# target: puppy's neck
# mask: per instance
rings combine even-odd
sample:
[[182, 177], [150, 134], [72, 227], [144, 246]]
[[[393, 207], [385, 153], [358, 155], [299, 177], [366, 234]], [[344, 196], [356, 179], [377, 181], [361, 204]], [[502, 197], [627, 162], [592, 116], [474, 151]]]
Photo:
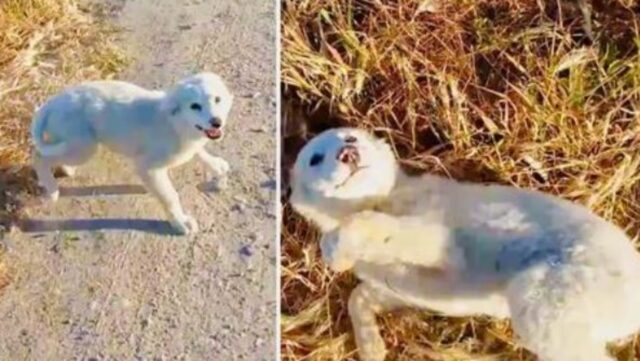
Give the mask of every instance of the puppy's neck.
[[295, 206], [296, 210], [306, 218], [312, 221], [324, 233], [330, 232], [336, 228], [352, 215], [361, 211], [377, 209], [377, 206], [384, 204], [386, 200], [382, 197], [378, 198], [371, 197], [364, 200], [350, 202], [346, 201], [340, 201], [340, 206], [331, 208], [327, 207], [322, 207], [318, 205], [310, 206], [306, 204]]
[[324, 233], [329, 232], [337, 228], [353, 214], [367, 210], [371, 210], [394, 215], [401, 215], [406, 209], [406, 205], [415, 202], [416, 197], [420, 198], [422, 202], [431, 202], [438, 203], [442, 201], [441, 194], [446, 192], [442, 189], [455, 186], [456, 182], [436, 175], [422, 175], [416, 176], [407, 174], [398, 168], [395, 181], [388, 193], [375, 197], [368, 197], [363, 199], [351, 200], [319, 199], [313, 202], [297, 202], [293, 199], [294, 208], [306, 218], [312, 221]]
[[313, 222], [324, 233], [329, 232], [338, 227], [353, 214], [367, 210], [384, 210], [389, 202], [389, 196], [395, 187], [397, 177], [405, 177], [404, 173], [398, 168], [394, 180], [394, 184], [390, 184], [391, 188], [378, 195], [355, 199], [318, 198], [310, 200], [303, 195], [296, 192], [302, 192], [299, 190], [294, 192], [291, 198], [291, 202], [296, 210], [307, 219]]

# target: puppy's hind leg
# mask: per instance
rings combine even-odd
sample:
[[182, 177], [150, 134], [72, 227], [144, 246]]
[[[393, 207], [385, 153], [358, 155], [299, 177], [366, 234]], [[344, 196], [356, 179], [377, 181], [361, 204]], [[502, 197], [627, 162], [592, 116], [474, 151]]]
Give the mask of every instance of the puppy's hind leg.
[[509, 282], [507, 292], [513, 327], [522, 344], [544, 361], [614, 361], [615, 359], [607, 354], [606, 342], [598, 338], [598, 329], [606, 325], [606, 309], [599, 310], [598, 299], [605, 297], [587, 282], [594, 282], [592, 278], [583, 276], [587, 274], [593, 277], [593, 272], [590, 267], [568, 266], [553, 269], [547, 265], [542, 265], [521, 272]]
[[59, 196], [59, 189], [52, 170], [55, 164], [54, 165], [53, 159], [42, 156], [36, 149], [32, 154], [33, 158], [33, 167], [37, 176], [39, 185], [44, 188], [46, 197], [54, 202], [58, 200]]
[[76, 174], [77, 168], [76, 166], [67, 165], [64, 165], [60, 166], [60, 169], [64, 175], [68, 177], [72, 177]]
[[59, 197], [59, 191], [57, 183], [55, 179], [53, 171], [54, 167], [61, 166], [63, 170], [70, 171], [75, 169], [75, 166], [83, 164], [91, 158], [97, 150], [98, 146], [96, 142], [91, 138], [87, 138], [80, 140], [71, 140], [67, 141], [67, 145], [64, 153], [47, 156], [36, 150], [33, 153], [33, 166], [37, 174], [40, 185], [45, 189], [47, 197], [55, 202]]
[[381, 293], [365, 283], [362, 283], [353, 290], [349, 298], [348, 305], [348, 309], [352, 323], [356, 344], [361, 361], [384, 361], [387, 352], [385, 344], [376, 321], [376, 315], [381, 312], [390, 310], [401, 305], [397, 300]]
[[168, 215], [170, 216], [172, 225], [182, 234], [196, 233], [198, 230], [197, 222], [190, 216], [184, 213], [180, 201], [179, 196], [172, 184], [168, 174], [167, 169], [145, 169], [139, 167], [138, 172], [147, 189], [159, 199]]

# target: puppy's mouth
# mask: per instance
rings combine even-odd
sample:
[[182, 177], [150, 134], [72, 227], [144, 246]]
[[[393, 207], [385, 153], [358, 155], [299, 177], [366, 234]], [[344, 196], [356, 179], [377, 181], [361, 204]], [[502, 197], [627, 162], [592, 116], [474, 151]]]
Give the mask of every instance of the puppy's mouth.
[[368, 168], [368, 166], [358, 166], [353, 168], [352, 167], [350, 174], [341, 182], [335, 186], [335, 189], [339, 189], [345, 185], [360, 171]]
[[206, 129], [199, 125], [196, 125], [196, 128], [204, 133], [207, 138], [214, 140], [221, 138], [223, 136], [223, 132], [221, 128], [212, 128]]

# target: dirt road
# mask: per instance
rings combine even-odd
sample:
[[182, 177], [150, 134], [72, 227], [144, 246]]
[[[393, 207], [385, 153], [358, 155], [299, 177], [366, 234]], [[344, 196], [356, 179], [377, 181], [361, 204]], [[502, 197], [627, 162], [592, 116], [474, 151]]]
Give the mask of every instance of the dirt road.
[[171, 235], [157, 201], [142, 190], [127, 161], [105, 152], [78, 170], [76, 178], [61, 180], [62, 196], [58, 203], [29, 208], [22, 230], [9, 234], [8, 262], [15, 272], [13, 281], [0, 298], [0, 360], [273, 360], [275, 347], [275, 178], [275, 11], [273, 1], [191, 0], [108, 0], [114, 22], [125, 29], [120, 42], [135, 61], [119, 78], [149, 87], [165, 87], [194, 71], [207, 70], [218, 72], [227, 80], [236, 98], [225, 139], [208, 147], [212, 153], [223, 157], [233, 166], [227, 189], [213, 190], [204, 165], [196, 160], [171, 172], [184, 206], [198, 221], [202, 232], [186, 237]]

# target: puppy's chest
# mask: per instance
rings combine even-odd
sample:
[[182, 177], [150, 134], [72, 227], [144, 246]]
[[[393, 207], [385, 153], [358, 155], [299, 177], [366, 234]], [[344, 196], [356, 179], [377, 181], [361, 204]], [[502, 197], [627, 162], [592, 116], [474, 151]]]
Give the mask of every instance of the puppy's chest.
[[190, 142], [192, 143], [181, 144], [178, 146], [176, 152], [168, 155], [167, 164], [168, 167], [173, 167], [181, 165], [192, 160], [199, 150], [201, 150], [204, 146], [204, 142]]
[[518, 222], [514, 225], [505, 221], [505, 217], [499, 217], [490, 212], [481, 212], [476, 219], [472, 219], [467, 215], [451, 212], [451, 208], [442, 203], [443, 199], [436, 196], [429, 197], [415, 193], [399, 192], [391, 198], [374, 206], [375, 210], [399, 217], [416, 217], [426, 224], [438, 224], [447, 230], [444, 237], [433, 234], [424, 234], [418, 235], [408, 243], [412, 246], [405, 250], [410, 255], [419, 257], [424, 253], [423, 248], [431, 252], [434, 238], [444, 239], [442, 253], [442, 263], [435, 267], [441, 271], [457, 274], [465, 274], [465, 277], [497, 279], [518, 271], [523, 267], [514, 264], [513, 257], [520, 251], [514, 249], [514, 243], [535, 245], [537, 240], [532, 230]]
[[444, 222], [445, 210], [441, 203], [441, 199], [426, 193], [418, 192], [398, 191], [391, 194], [386, 198], [374, 204], [371, 208], [376, 211], [382, 212], [394, 216], [419, 216], [425, 220], [436, 221], [440, 221]]

